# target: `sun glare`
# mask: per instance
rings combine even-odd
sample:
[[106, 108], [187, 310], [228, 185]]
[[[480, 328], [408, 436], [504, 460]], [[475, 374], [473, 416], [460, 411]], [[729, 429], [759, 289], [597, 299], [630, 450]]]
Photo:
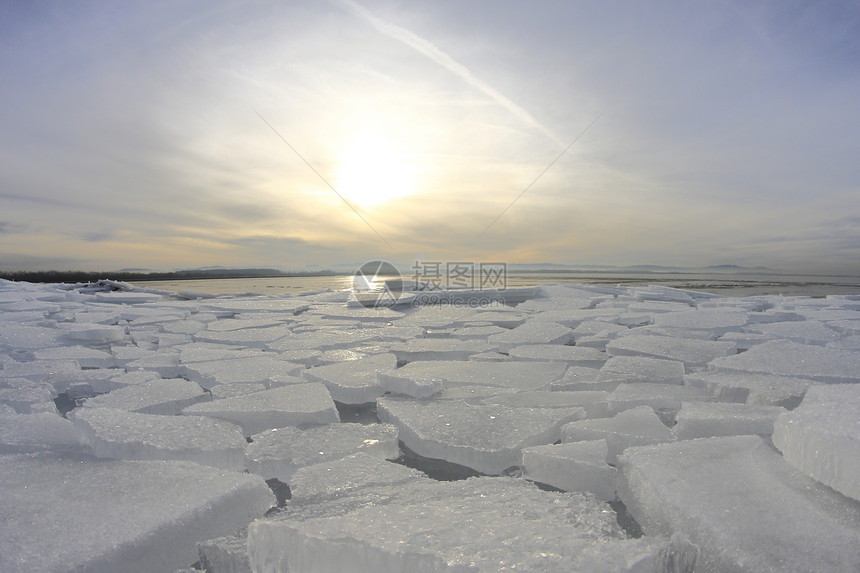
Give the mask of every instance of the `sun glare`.
[[371, 134], [353, 138], [344, 145], [339, 154], [334, 185], [338, 192], [352, 204], [357, 207], [374, 207], [382, 205], [388, 201], [414, 193], [416, 189], [417, 174], [415, 168], [411, 166], [407, 153], [392, 141], [387, 141], [375, 134]]

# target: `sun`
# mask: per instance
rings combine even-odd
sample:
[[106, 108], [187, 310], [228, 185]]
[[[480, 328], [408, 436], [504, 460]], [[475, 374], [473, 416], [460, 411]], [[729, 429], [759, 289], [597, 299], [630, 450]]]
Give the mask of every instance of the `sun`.
[[356, 207], [378, 207], [394, 199], [415, 193], [418, 178], [406, 149], [393, 140], [387, 139], [373, 132], [357, 135], [348, 140], [339, 150], [334, 182], [334, 186], [340, 195]]

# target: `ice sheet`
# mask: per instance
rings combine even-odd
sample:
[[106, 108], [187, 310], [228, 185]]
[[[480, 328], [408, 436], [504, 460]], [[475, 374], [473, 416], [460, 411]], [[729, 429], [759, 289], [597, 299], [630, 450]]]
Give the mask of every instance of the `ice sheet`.
[[[413, 572], [582, 571], [596, 572], [651, 570], [666, 542], [650, 539], [626, 540], [615, 522], [615, 515], [605, 504], [585, 494], [544, 492], [523, 480], [508, 478], [474, 478], [458, 482], [411, 481], [392, 487], [363, 488], [350, 507], [342, 500], [310, 506], [299, 506], [275, 520], [259, 520], [249, 525], [248, 548], [252, 566], [257, 571], [340, 571], [384, 573], [407, 571]], [[385, 499], [384, 503], [361, 503], [362, 499], [372, 500]], [[332, 515], [332, 505], [340, 515]]]
[[0, 413], [0, 454], [17, 453], [27, 453], [45, 451], [69, 451], [77, 449], [77, 438], [72, 423], [58, 414], [49, 412], [40, 412], [27, 414], [7, 413]]
[[244, 530], [241, 535], [237, 534], [211, 539], [198, 543], [199, 561], [202, 570], [208, 573], [252, 573], [247, 551], [247, 537]]
[[[292, 503], [298, 505], [309, 505], [370, 492], [370, 498], [376, 497], [373, 490], [381, 486], [401, 485], [416, 481], [431, 481], [424, 473], [364, 452], [356, 452], [339, 458], [305, 466], [298, 468], [291, 479]], [[359, 501], [366, 503], [366, 498]]]
[[68, 414], [73, 421], [79, 442], [89, 447], [96, 457], [103, 458], [138, 460], [183, 460], [235, 471], [245, 470], [244, 450], [247, 444], [239, 427], [232, 423], [201, 416], [164, 416], [132, 412], [107, 408], [79, 408]]
[[571, 420], [582, 418], [586, 412], [581, 408], [544, 408], [512, 407], [496, 405], [472, 405], [457, 400], [422, 402], [403, 399], [382, 398], [376, 403], [379, 419], [397, 426], [400, 439], [410, 450], [424, 457], [440, 459], [471, 468], [481, 473], [496, 475], [519, 463], [521, 449], [528, 446], [552, 443], [561, 437], [560, 427]]
[[757, 436], [738, 436], [694, 440], [628, 449], [619, 460], [618, 495], [646, 534], [654, 535], [682, 533], [698, 546], [700, 553], [696, 571], [780, 572], [837, 571], [857, 571], [860, 564], [860, 506], [797, 472]]
[[291, 376], [299, 373], [305, 367], [281, 359], [275, 355], [263, 354], [258, 356], [222, 360], [214, 360], [184, 364], [181, 370], [183, 376], [198, 383], [205, 389], [209, 389], [218, 384], [249, 383], [262, 383], [269, 386], [275, 378], [282, 376]]
[[210, 401], [213, 397], [201, 388], [198, 383], [182, 379], [155, 379], [150, 381], [119, 389], [87, 399], [84, 403], [83, 407], [94, 407], [118, 409], [141, 413], [173, 416], [178, 414], [186, 407], [198, 402]]
[[198, 559], [196, 542], [231, 533], [259, 516], [276, 502], [262, 478], [253, 475], [222, 471], [187, 462], [99, 460], [95, 458], [21, 455], [0, 457], [0, 510], [4, 523], [0, 531], [0, 570], [10, 573], [85, 571], [96, 573], [171, 571], [187, 566]]
[[759, 406], [731, 403], [718, 403], [684, 402], [675, 417], [676, 424], [673, 429], [677, 438], [681, 440], [710, 437], [753, 434], [769, 437], [773, 432], [774, 422], [781, 413], [785, 412], [785, 408], [774, 406]]
[[573, 335], [571, 329], [558, 323], [532, 320], [509, 331], [489, 336], [486, 341], [495, 347], [501, 352], [507, 352], [512, 348], [526, 344], [566, 344], [572, 340]]
[[303, 430], [290, 427], [272, 429], [252, 436], [252, 443], [247, 446], [246, 453], [247, 468], [250, 472], [262, 475], [265, 479], [276, 478], [285, 483], [291, 483], [292, 475], [301, 467], [335, 460], [357, 452], [363, 452], [384, 459], [393, 459], [399, 457], [398, 435], [397, 428], [388, 424], [361, 425], [357, 424], [332, 424]]
[[792, 411], [784, 413], [776, 420], [773, 430], [773, 443], [780, 450], [787, 461], [806, 474], [855, 500], [860, 500], [860, 385], [845, 385], [817, 386], [810, 388], [799, 407]]
[[35, 360], [73, 360], [77, 362], [81, 368], [109, 368], [114, 366], [114, 359], [112, 355], [105, 351], [78, 345], [76, 346], [71, 346], [47, 348], [37, 350], [33, 353]]
[[749, 325], [746, 329], [756, 332], [790, 340], [804, 344], [813, 344], [822, 345], [839, 339], [842, 334], [837, 330], [828, 326], [824, 323], [814, 320], [805, 320], [801, 321], [779, 322], [764, 324]]
[[339, 416], [329, 393], [325, 386], [319, 383], [296, 384], [236, 397], [195, 404], [184, 409], [182, 413], [186, 415], [197, 415], [214, 417], [241, 425], [245, 436], [249, 437], [268, 429], [289, 426], [318, 425], [339, 422]]
[[804, 379], [755, 373], [735, 372], [705, 371], [686, 375], [684, 381], [687, 386], [704, 389], [719, 401], [743, 403], [751, 405], [767, 405], [780, 406], [791, 409], [797, 406], [801, 401], [808, 388], [813, 382]]
[[615, 464], [619, 454], [629, 447], [655, 444], [674, 441], [675, 437], [672, 433], [649, 406], [641, 406], [622, 412], [611, 418], [589, 419], [570, 422], [562, 428], [562, 442], [567, 443], [592, 440], [605, 440], [608, 448], [606, 461], [611, 464]]
[[[253, 328], [245, 330], [239, 330], [217, 331], [207, 330], [199, 331], [192, 336], [195, 341], [210, 342], [220, 343], [230, 345], [239, 345], [251, 348], [264, 348], [268, 345], [291, 335], [290, 327], [281, 325], [265, 328]], [[218, 322], [210, 323], [209, 328]]]
[[635, 383], [622, 383], [610, 395], [610, 409], [614, 412], [621, 412], [639, 406], [646, 405], [657, 411], [670, 411], [675, 412], [680, 409], [682, 402], [702, 402], [713, 401], [713, 397], [702, 389], [671, 384]]
[[631, 335], [618, 337], [606, 345], [606, 352], [611, 356], [645, 356], [679, 361], [690, 367], [702, 367], [715, 358], [737, 354], [737, 347], [735, 343], [726, 341], [721, 342], [686, 338], [676, 338], [667, 336], [645, 335]]
[[860, 352], [842, 349], [800, 344], [789, 340], [774, 340], [753, 346], [750, 350], [737, 355], [714, 359], [709, 365], [712, 370], [737, 373], [751, 372], [803, 378], [828, 383], [841, 383], [860, 382]]
[[567, 369], [562, 380], [551, 384], [552, 390], [573, 391], [612, 391], [617, 388], [619, 384], [629, 382], [645, 382], [644, 378], [634, 374], [625, 374], [617, 372], [612, 372], [586, 367], [572, 366]]
[[546, 362], [515, 362], [437, 361], [420, 361], [408, 364], [390, 373], [391, 376], [410, 377], [420, 380], [435, 378], [441, 380], [446, 387], [470, 385], [483, 385], [520, 390], [532, 390], [548, 388], [551, 383], [561, 380], [565, 371], [565, 365], [560, 363]]
[[347, 404], [359, 404], [373, 402], [384, 393], [377, 379], [379, 373], [388, 373], [394, 370], [396, 366], [396, 360], [393, 354], [380, 354], [355, 360], [310, 368], [302, 371], [302, 376], [306, 379], [323, 383], [328, 389], [334, 400]]
[[600, 369], [605, 372], [639, 377], [643, 382], [662, 384], [683, 384], [685, 369], [683, 362], [672, 360], [642, 356], [612, 356]]
[[704, 330], [708, 330], [720, 335], [730, 331], [739, 331], [748, 321], [747, 314], [733, 309], [709, 309], [664, 313], [655, 315], [654, 324], [661, 326], [673, 328], [682, 328]]
[[492, 404], [516, 407], [565, 408], [578, 407], [583, 408], [586, 418], [596, 418], [607, 417], [611, 415], [611, 410], [609, 401], [611, 393], [603, 391], [534, 391], [499, 394], [468, 400], [472, 403], [479, 404]]
[[397, 363], [402, 364], [419, 360], [468, 360], [471, 355], [490, 351], [496, 348], [483, 341], [434, 338], [420, 338], [392, 345], [390, 349], [397, 359]]
[[588, 492], [605, 501], [615, 500], [616, 469], [607, 464], [608, 448], [606, 439], [567, 443], [528, 447], [522, 450], [523, 477], [567, 491]]
[[534, 361], [555, 361], [573, 365], [594, 368], [599, 368], [604, 364], [608, 357], [604, 352], [594, 348], [581, 347], [556, 344], [530, 344], [509, 348], [508, 354], [515, 360]]

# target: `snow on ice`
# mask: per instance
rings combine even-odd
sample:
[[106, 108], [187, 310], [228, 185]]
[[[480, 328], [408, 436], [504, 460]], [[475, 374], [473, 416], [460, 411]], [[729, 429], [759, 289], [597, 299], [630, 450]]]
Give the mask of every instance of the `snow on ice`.
[[860, 342], [860, 299], [848, 296], [732, 298], [662, 287], [555, 285], [519, 290], [509, 302], [470, 308], [465, 291], [439, 298], [434, 305], [374, 309], [350, 303], [348, 294], [331, 291], [282, 296], [173, 294], [108, 281], [95, 285], [39, 285], [0, 281], [0, 571], [375, 571], [856, 571], [860, 566]]

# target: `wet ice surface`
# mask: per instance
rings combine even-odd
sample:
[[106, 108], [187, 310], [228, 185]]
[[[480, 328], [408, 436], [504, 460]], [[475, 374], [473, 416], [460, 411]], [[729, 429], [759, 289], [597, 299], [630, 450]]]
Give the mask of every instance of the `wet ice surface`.
[[177, 571], [195, 567], [213, 571], [856, 571], [860, 565], [860, 475], [857, 422], [860, 418], [860, 297], [760, 297], [737, 299], [660, 287], [546, 286], [516, 305], [369, 308], [349, 305], [343, 292], [271, 297], [248, 295], [186, 299], [116, 284], [50, 286], [0, 282], [0, 571]]

